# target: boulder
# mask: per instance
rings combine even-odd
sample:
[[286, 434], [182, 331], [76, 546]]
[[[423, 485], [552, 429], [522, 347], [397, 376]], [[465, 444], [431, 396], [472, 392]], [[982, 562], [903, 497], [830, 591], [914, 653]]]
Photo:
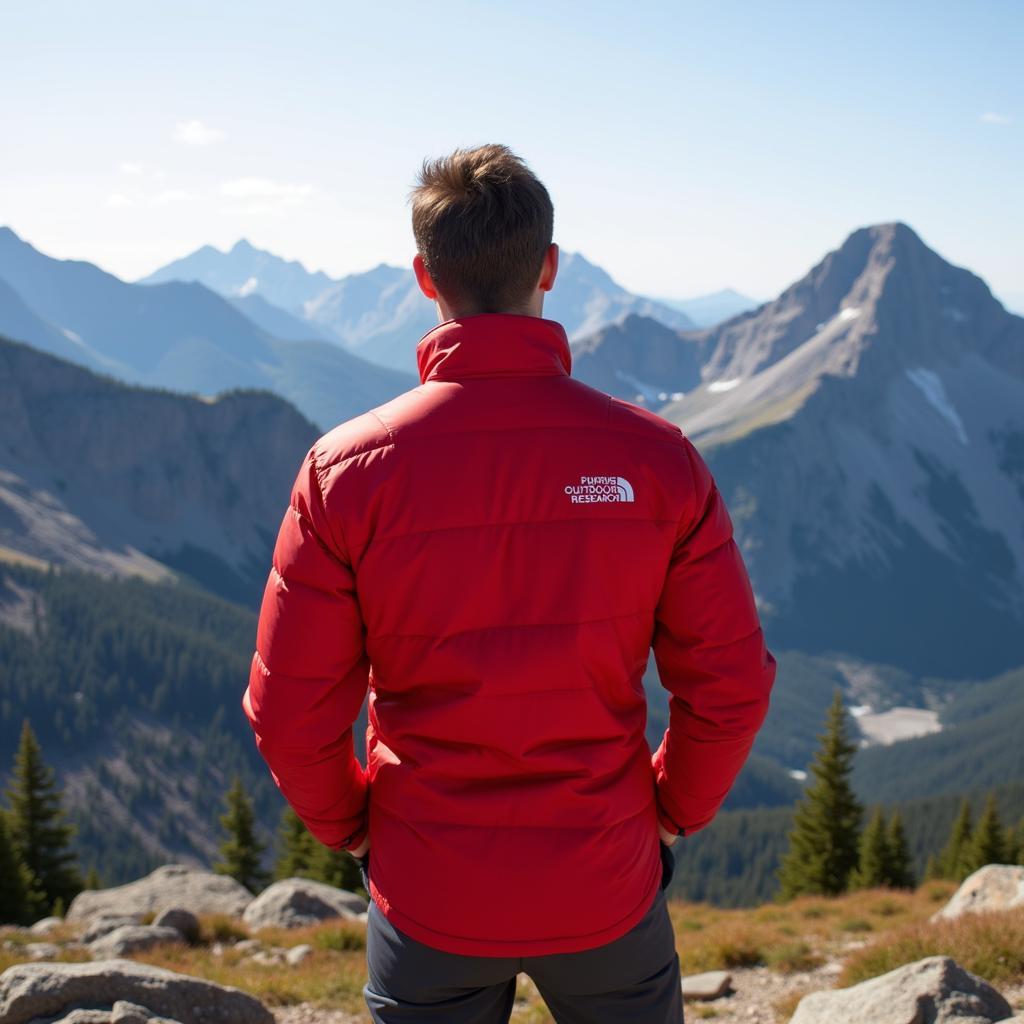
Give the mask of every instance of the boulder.
[[98, 1010], [75, 1009], [54, 1024], [111, 1024], [112, 1019], [110, 1011]]
[[969, 973], [949, 957], [935, 956], [913, 963], [847, 989], [815, 992], [804, 997], [800, 1002], [790, 1024], [934, 1024], [991, 1024], [1009, 1017], [1013, 1011], [1002, 995], [984, 981]]
[[352, 893], [324, 883], [301, 878], [290, 878], [272, 884], [250, 903], [244, 911], [243, 920], [252, 928], [278, 927], [291, 928], [312, 925], [329, 918], [339, 917], [353, 920], [368, 908], [366, 901]]
[[274, 1024], [273, 1015], [255, 998], [238, 990], [150, 965], [123, 960], [108, 960], [83, 963], [23, 963], [12, 966], [0, 975], [0, 1020], [7, 1024], [27, 1024], [37, 1018], [51, 1019], [75, 1009], [108, 1008], [123, 1000], [148, 1009], [154, 1014], [182, 1024]]
[[55, 916], [50, 916], [37, 921], [30, 927], [29, 931], [35, 935], [45, 936], [49, 934], [63, 923], [63, 919]]
[[108, 959], [146, 950], [163, 943], [182, 943], [183, 937], [177, 929], [152, 925], [123, 925], [90, 943], [88, 948], [94, 959]]
[[81, 942], [89, 944], [107, 934], [124, 925], [132, 925], [141, 924], [142, 918], [141, 914], [110, 916], [102, 915], [89, 919], [88, 925], [80, 937]]
[[190, 943], [198, 942], [200, 935], [200, 924], [198, 918], [190, 911], [179, 907], [164, 909], [153, 920], [152, 925], [174, 928]]
[[81, 920], [103, 915], [108, 916], [155, 913], [167, 908], [184, 908], [195, 914], [214, 913], [239, 917], [253, 898], [249, 891], [232, 878], [185, 865], [165, 865], [143, 878], [124, 885], [108, 889], [83, 891], [74, 898], [67, 912], [67, 920]]
[[51, 959], [59, 955], [61, 947], [53, 943], [45, 942], [28, 943], [21, 947], [23, 953], [33, 960], [38, 960]]
[[173, 1021], [169, 1018], [157, 1016], [141, 1005], [123, 1000], [118, 1000], [113, 1006], [110, 1018], [110, 1024], [180, 1024], [180, 1022]]
[[285, 955], [285, 959], [288, 964], [292, 966], [296, 966], [300, 964], [312, 954], [313, 950], [309, 944], [300, 944], [289, 949]]
[[947, 904], [933, 916], [932, 921], [953, 919], [967, 913], [1005, 910], [1024, 905], [1024, 866], [1000, 865], [988, 865], [971, 874], [962, 884]]
[[684, 999], [697, 1000], [714, 1000], [724, 995], [729, 991], [731, 983], [731, 975], [724, 971], [711, 971], [682, 978], [682, 991]]

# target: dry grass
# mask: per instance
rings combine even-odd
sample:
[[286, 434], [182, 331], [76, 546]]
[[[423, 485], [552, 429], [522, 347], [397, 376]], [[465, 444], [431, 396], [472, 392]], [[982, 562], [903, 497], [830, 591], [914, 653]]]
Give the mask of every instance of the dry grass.
[[852, 985], [923, 958], [936, 955], [950, 955], [964, 968], [994, 984], [1024, 983], [1024, 908], [1004, 912], [966, 915], [954, 920], [934, 923], [919, 922], [887, 934], [849, 958], [840, 979], [840, 986]]
[[[783, 974], [815, 968], [829, 955], [847, 955], [851, 942], [872, 939], [874, 944], [853, 954], [845, 981], [849, 983], [934, 952], [950, 952], [975, 973], [1002, 978], [1020, 976], [1024, 954], [1024, 911], [1017, 920], [1020, 931], [1009, 933], [1005, 926], [991, 930], [984, 942], [977, 924], [936, 931], [926, 921], [956, 887], [942, 883], [930, 883], [915, 893], [868, 891], [832, 899], [807, 898], [750, 909], [729, 910], [674, 901], [669, 904], [683, 973], [764, 965]], [[314, 950], [300, 965], [252, 963], [249, 952], [237, 951], [232, 944], [251, 935], [239, 920], [217, 915], [200, 917], [201, 941], [197, 946], [166, 945], [135, 955], [136, 959], [246, 990], [273, 1007], [309, 1003], [366, 1018], [362, 990], [365, 980], [365, 924], [336, 920], [303, 929], [265, 929], [251, 934], [266, 948], [309, 944]], [[552, 1024], [552, 1019], [529, 979], [520, 977], [512, 1024]], [[0, 970], [27, 959], [21, 949], [0, 950]], [[718, 1013], [714, 1006], [693, 1005], [687, 1011], [695, 1019], [711, 1019]], [[0, 938], [13, 938], [20, 948], [39, 937], [10, 932]], [[89, 959], [83, 950], [64, 952], [61, 959]], [[793, 1006], [776, 1006], [780, 1019], [789, 1019]], [[996, 947], [995, 936], [1004, 937], [1002, 954]], [[210, 947], [220, 942], [223, 952], [217, 957]], [[67, 938], [74, 928], [56, 933], [55, 937]], [[1020, 956], [1014, 961], [1013, 942]], [[966, 946], [975, 947], [973, 959]]]

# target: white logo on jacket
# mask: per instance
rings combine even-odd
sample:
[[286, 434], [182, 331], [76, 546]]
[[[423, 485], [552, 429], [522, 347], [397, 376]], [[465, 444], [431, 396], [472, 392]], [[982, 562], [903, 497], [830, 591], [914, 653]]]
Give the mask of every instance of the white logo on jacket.
[[618, 502], [631, 502], [635, 501], [633, 487], [625, 478], [618, 476], [593, 476], [581, 475], [579, 483], [567, 485], [564, 489], [565, 494], [569, 496], [572, 503]]

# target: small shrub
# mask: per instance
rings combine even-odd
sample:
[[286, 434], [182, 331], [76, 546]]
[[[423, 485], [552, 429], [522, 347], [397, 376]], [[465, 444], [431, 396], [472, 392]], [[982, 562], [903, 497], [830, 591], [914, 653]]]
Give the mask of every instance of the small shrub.
[[227, 943], [245, 939], [249, 937], [248, 930], [236, 920], [226, 915], [211, 915], [202, 917], [200, 927], [200, 942], [215, 942]]
[[884, 899], [874, 904], [870, 911], [880, 917], [885, 918], [895, 916], [903, 912], [903, 908], [898, 903], [891, 899]]
[[338, 926], [340, 927], [325, 928], [318, 930], [313, 937], [313, 944], [316, 948], [341, 952], [354, 951], [360, 951], [366, 949], [366, 936], [365, 929], [348, 926]]
[[913, 925], [880, 938], [871, 945], [853, 954], [847, 962], [840, 979], [840, 986], [852, 985], [924, 958], [937, 955], [950, 956], [966, 969], [995, 985], [1024, 983], [1024, 910], [1016, 910], [965, 915], [955, 920]]
[[851, 918], [840, 922], [839, 927], [843, 932], [857, 933], [870, 932], [874, 930], [874, 925], [869, 921], [863, 918]]
[[825, 907], [820, 904], [813, 904], [801, 909], [801, 914], [805, 919], [814, 920], [823, 918], [827, 912]]
[[813, 950], [803, 941], [788, 943], [770, 948], [767, 954], [766, 959], [768, 965], [785, 973], [791, 973], [812, 970], [823, 963], [823, 958]]

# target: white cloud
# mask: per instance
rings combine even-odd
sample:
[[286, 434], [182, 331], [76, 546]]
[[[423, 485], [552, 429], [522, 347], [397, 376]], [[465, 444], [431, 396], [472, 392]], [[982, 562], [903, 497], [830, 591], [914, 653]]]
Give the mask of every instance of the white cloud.
[[118, 164], [118, 170], [121, 174], [134, 176], [141, 175], [144, 170], [143, 164], [138, 162], [128, 161], [123, 161]]
[[1011, 123], [1012, 119], [1010, 116], [994, 112], [985, 112], [980, 115], [980, 121], [984, 123], [996, 125], [1005, 125]]
[[192, 200], [196, 197], [185, 190], [177, 189], [166, 189], [157, 194], [153, 200], [153, 204], [162, 206], [174, 203]]
[[107, 197], [104, 206], [112, 208], [120, 208], [131, 207], [135, 205], [135, 201], [121, 193], [114, 193]]
[[225, 182], [221, 185], [221, 194], [232, 199], [251, 199], [271, 201], [292, 205], [299, 203], [312, 194], [314, 188], [309, 184], [286, 183], [258, 177], [246, 177]]
[[222, 140], [225, 132], [208, 126], [198, 119], [186, 121], [180, 121], [175, 124], [174, 141], [191, 146], [204, 146]]

